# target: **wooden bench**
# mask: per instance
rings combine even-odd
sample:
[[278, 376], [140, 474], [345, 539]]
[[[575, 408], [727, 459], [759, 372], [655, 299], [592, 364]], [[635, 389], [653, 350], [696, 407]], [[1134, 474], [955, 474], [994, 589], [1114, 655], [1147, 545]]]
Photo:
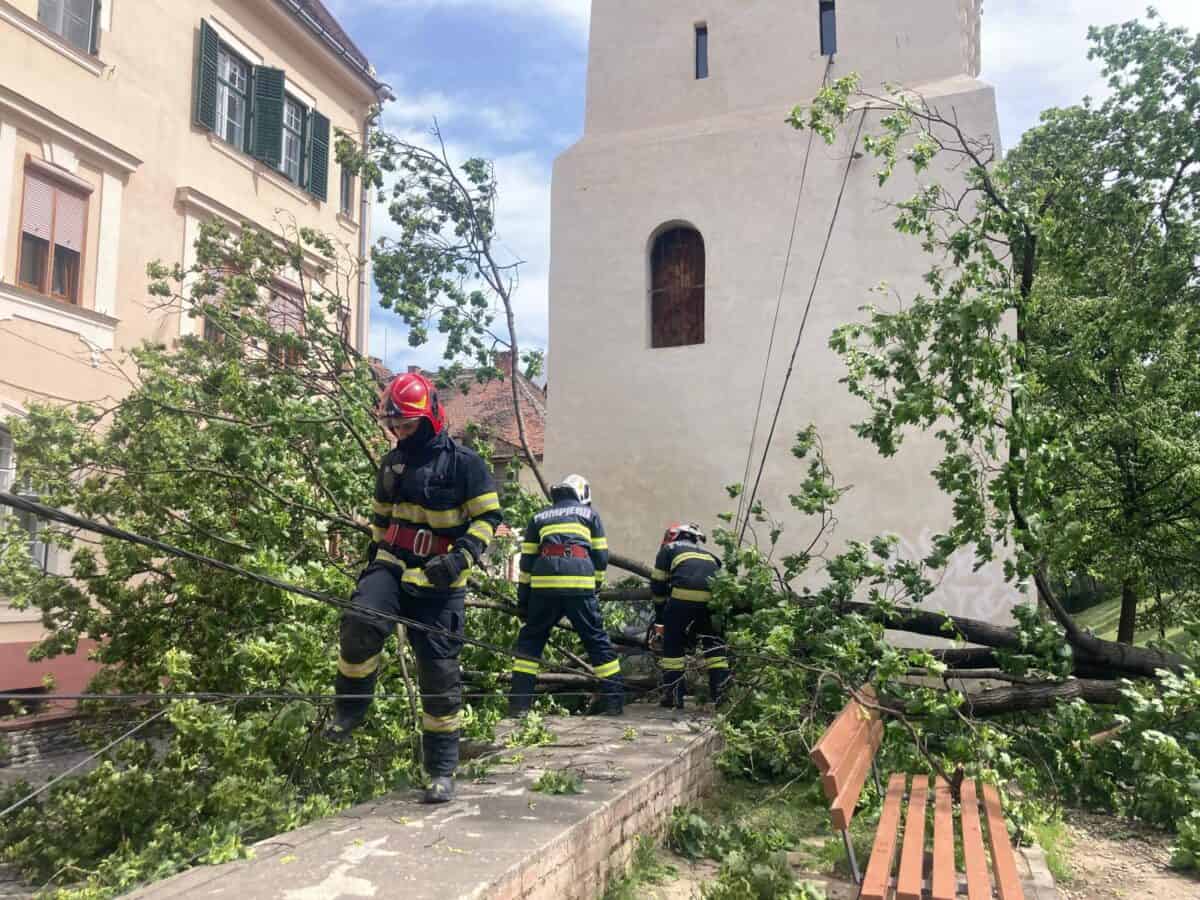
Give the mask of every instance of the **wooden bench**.
[[[950, 786], [939, 776], [932, 786], [933, 814], [932, 854], [926, 852], [927, 810], [930, 799], [930, 777], [923, 775], [892, 774], [888, 781], [881, 815], [866, 872], [860, 874], [849, 831], [859, 798], [869, 773], [883, 794], [874, 761], [883, 737], [883, 723], [878, 712], [851, 699], [810, 753], [821, 774], [824, 791], [830, 803], [833, 828], [842, 835], [861, 900], [950, 900], [963, 894], [971, 900], [1024, 900], [1012, 846], [1002, 814], [999, 793], [993, 785], [983, 784], [981, 797], [975, 780], [961, 782], [960, 827], [965, 865], [965, 875], [958, 875], [955, 864], [955, 810]], [[874, 693], [867, 687], [858, 693], [868, 705], [874, 702]], [[990, 842], [990, 873], [985, 845], [985, 830]], [[902, 847], [900, 825], [903, 820]]]

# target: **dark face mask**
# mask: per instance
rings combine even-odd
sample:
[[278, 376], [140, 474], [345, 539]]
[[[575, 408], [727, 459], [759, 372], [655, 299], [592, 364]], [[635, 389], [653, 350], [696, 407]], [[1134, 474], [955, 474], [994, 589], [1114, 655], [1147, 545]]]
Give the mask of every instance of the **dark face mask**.
[[434, 437], [433, 427], [429, 421], [423, 419], [417, 431], [409, 437], [403, 440], [397, 441], [396, 447], [408, 453], [416, 451], [426, 446]]

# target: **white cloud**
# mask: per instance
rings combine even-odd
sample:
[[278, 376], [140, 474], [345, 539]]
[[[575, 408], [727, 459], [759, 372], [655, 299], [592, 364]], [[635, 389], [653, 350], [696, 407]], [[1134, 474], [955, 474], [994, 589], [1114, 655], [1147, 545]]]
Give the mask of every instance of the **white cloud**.
[[[1103, 97], [1107, 90], [1097, 61], [1087, 59], [1089, 25], [1104, 26], [1143, 16], [1147, 3], [1125, 0], [1058, 0], [1052, 4], [1036, 0], [985, 0], [982, 39], [983, 77], [995, 84], [1008, 146], [1026, 128], [1036, 123], [1036, 116], [1044, 108], [1077, 104], [1084, 96]], [[1152, 0], [1166, 23], [1200, 32], [1200, 4], [1194, 0]]]
[[[499, 188], [496, 249], [503, 263], [520, 261], [519, 281], [513, 300], [519, 339], [524, 348], [545, 347], [547, 342], [551, 163], [530, 151], [502, 153], [478, 140], [463, 140], [460, 135], [482, 119], [486, 127], [490, 125], [482, 112], [441, 94], [399, 96], [396, 102], [384, 107], [384, 125], [399, 138], [415, 145], [432, 147], [431, 118], [421, 114], [431, 112], [439, 116], [448, 156], [456, 164], [475, 157], [492, 159]], [[440, 363], [444, 342], [435, 333], [428, 344], [420, 348], [408, 348], [403, 324], [392, 312], [376, 308], [372, 314], [370, 353], [383, 358], [386, 334], [387, 363], [395, 369], [412, 363], [435, 369]], [[387, 204], [376, 204], [373, 213], [373, 239], [395, 234], [395, 227], [388, 217]], [[497, 327], [504, 328], [503, 319], [497, 318]]]

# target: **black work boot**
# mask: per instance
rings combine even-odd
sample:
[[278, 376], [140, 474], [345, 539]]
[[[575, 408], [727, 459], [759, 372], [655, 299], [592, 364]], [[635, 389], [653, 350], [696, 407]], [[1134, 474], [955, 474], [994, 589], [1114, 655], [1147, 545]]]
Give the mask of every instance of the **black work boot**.
[[433, 776], [430, 785], [425, 791], [423, 797], [423, 802], [429, 804], [437, 804], [449, 802], [455, 798], [455, 784], [452, 776]]
[[511, 677], [510, 691], [508, 701], [508, 717], [513, 718], [521, 718], [529, 713], [534, 697], [534, 691], [536, 683], [536, 676], [525, 673], [513, 673]]
[[659, 705], [665, 708], [684, 709], [684, 692], [685, 684], [682, 672], [669, 672], [664, 675], [662, 686], [663, 694]]
[[709, 670], [708, 675], [711, 700], [714, 705], [719, 705], [726, 696], [731, 678], [731, 671], [727, 668]]
[[339, 673], [335, 681], [335, 690], [339, 698], [334, 701], [335, 720], [323, 731], [323, 738], [332, 743], [348, 743], [352, 738], [352, 732], [363, 724], [366, 719], [373, 697], [377, 676], [373, 674], [365, 678], [351, 678]]
[[364, 723], [366, 716], [365, 710], [361, 715], [356, 715], [345, 712], [338, 712], [335, 716], [334, 721], [326, 727], [323, 733], [323, 738], [328, 742], [336, 744], [346, 744], [352, 740], [352, 732]]

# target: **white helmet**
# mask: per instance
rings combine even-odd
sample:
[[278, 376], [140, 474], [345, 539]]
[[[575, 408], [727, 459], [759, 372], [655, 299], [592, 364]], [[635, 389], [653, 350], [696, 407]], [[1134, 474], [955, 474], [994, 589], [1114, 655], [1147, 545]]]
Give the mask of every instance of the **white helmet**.
[[550, 488], [551, 498], [557, 499], [562, 495], [569, 495], [579, 502], [585, 505], [591, 505], [591, 492], [589, 483], [583, 476], [576, 474], [570, 474], [560, 482]]

